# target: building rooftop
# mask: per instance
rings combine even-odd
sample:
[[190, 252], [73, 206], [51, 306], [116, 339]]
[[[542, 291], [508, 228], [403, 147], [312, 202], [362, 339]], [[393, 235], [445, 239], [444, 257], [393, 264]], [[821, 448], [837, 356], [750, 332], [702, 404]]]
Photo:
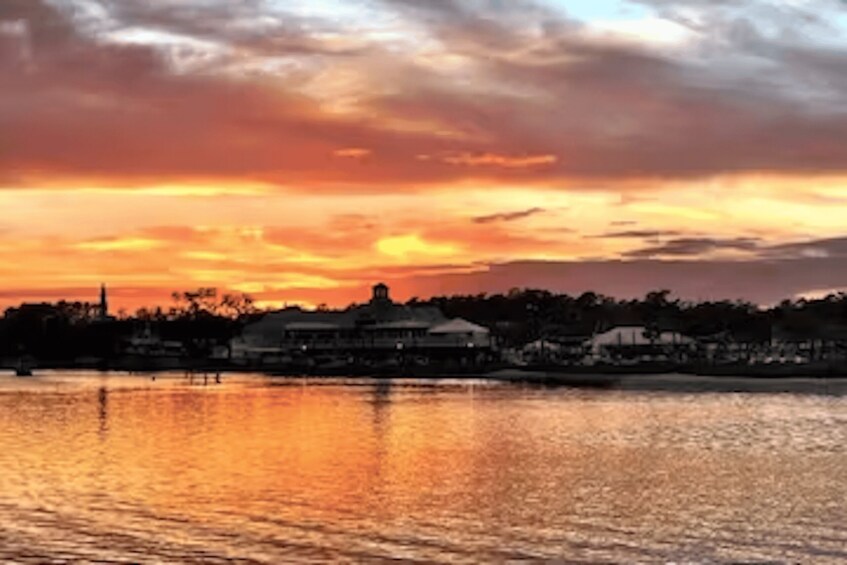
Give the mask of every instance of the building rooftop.
[[387, 286], [381, 283], [374, 286], [372, 299], [367, 303], [352, 306], [344, 310], [312, 311], [294, 307], [268, 313], [258, 321], [246, 327], [243, 336], [254, 341], [275, 340], [286, 330], [310, 331], [353, 329], [426, 329], [449, 322], [438, 307], [430, 306], [410, 306], [393, 302], [389, 296]]

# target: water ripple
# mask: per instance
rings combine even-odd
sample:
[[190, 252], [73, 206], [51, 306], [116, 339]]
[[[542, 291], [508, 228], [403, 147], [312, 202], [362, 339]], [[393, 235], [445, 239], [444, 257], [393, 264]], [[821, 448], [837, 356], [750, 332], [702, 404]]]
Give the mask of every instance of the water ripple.
[[670, 394], [525, 389], [476, 381], [278, 381], [244, 375], [228, 375], [221, 386], [198, 386], [175, 374], [146, 377], [86, 373], [46, 373], [32, 379], [0, 378], [0, 561], [29, 563], [138, 562], [264, 563], [393, 561], [462, 563], [565, 560], [569, 562], [841, 562], [847, 560], [847, 398], [790, 395]]

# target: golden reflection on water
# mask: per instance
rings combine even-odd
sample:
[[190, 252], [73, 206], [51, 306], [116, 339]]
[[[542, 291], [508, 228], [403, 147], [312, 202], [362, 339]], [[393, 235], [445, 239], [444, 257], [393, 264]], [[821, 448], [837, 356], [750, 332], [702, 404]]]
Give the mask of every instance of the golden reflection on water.
[[715, 394], [686, 395], [534, 389], [474, 382], [342, 381], [275, 380], [241, 375], [226, 376], [223, 385], [194, 385], [177, 375], [161, 375], [155, 382], [146, 377], [52, 373], [29, 380], [0, 376], [0, 516], [5, 532], [0, 544], [0, 559], [42, 561], [46, 558], [224, 562], [231, 559], [261, 562], [383, 559], [388, 557], [459, 562], [568, 558], [599, 561], [760, 560], [834, 562], [847, 559], [847, 399], [819, 396]]

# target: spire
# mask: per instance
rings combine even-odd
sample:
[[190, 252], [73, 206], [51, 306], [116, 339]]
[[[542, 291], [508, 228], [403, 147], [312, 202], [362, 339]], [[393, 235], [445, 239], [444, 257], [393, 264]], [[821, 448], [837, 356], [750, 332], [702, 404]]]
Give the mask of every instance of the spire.
[[99, 317], [104, 320], [108, 318], [108, 310], [107, 293], [105, 284], [101, 283], [100, 296], [99, 313]]

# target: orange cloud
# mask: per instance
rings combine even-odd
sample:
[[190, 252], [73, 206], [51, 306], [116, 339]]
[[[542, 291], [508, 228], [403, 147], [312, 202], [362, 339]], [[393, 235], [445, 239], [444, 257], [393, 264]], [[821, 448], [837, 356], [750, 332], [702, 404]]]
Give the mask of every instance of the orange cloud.
[[337, 157], [343, 158], [360, 159], [371, 155], [372, 151], [368, 149], [362, 148], [346, 148], [342, 149], [334, 150], [333, 154]]
[[147, 250], [155, 249], [161, 246], [161, 242], [154, 239], [135, 237], [128, 238], [120, 238], [97, 240], [87, 241], [76, 244], [75, 248], [86, 251], [111, 252]]
[[381, 253], [392, 258], [402, 260], [406, 260], [424, 257], [436, 257], [451, 256], [456, 254], [458, 250], [457, 245], [446, 243], [437, 243], [425, 240], [416, 234], [407, 234], [409, 235], [390, 236], [382, 238], [376, 242], [375, 248]]
[[466, 153], [460, 155], [444, 157], [442, 160], [447, 163], [454, 165], [463, 165], [475, 167], [480, 166], [490, 166], [501, 167], [511, 169], [519, 169], [549, 165], [557, 162], [558, 158], [554, 155], [514, 156], [501, 155], [490, 153], [484, 153], [475, 155]]

